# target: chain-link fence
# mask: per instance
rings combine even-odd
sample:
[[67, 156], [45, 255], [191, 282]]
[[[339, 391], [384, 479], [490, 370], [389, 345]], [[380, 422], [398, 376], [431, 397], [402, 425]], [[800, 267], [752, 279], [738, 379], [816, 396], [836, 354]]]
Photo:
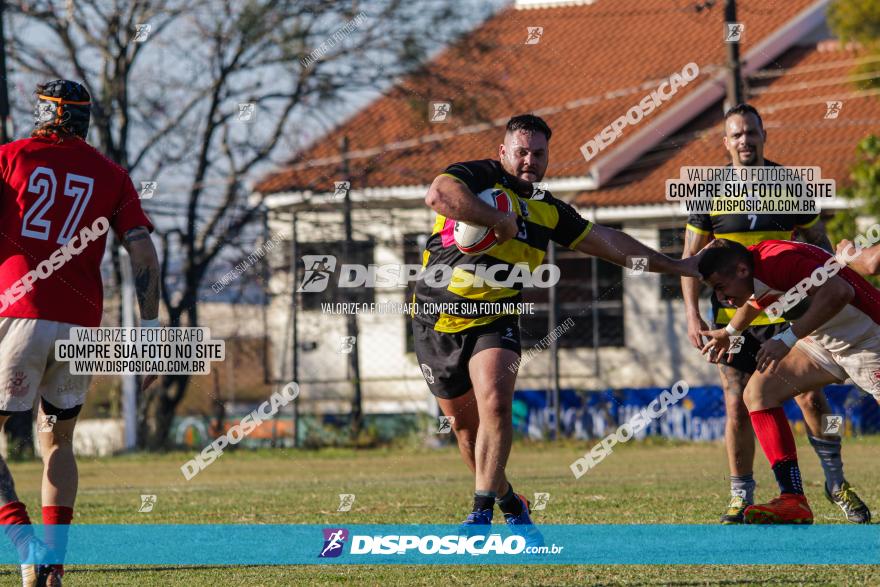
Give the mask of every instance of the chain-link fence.
[[[264, 227], [228, 254], [201, 286], [199, 324], [210, 328], [212, 338], [225, 340], [226, 360], [214, 363], [209, 374], [191, 377], [185, 397], [176, 408], [170, 443], [198, 448], [227, 431], [289, 381], [296, 381], [302, 390], [297, 400], [255, 428], [240, 446], [322, 446], [352, 442], [352, 425], [362, 430], [354, 440], [367, 445], [437, 432], [439, 411], [414, 352], [410, 316], [402, 311], [413, 296], [414, 281], [352, 288], [338, 287], [342, 265], [358, 265], [367, 272], [420, 264], [435, 215], [420, 202], [396, 202], [383, 206], [356, 206], [351, 213], [351, 240], [346, 239], [344, 206], [332, 199], [306, 207], [272, 210]], [[671, 276], [644, 274], [556, 246], [543, 260], [559, 267], [559, 282], [552, 288], [525, 287], [520, 322], [522, 350], [513, 409], [515, 430], [529, 438], [599, 438], [647, 404], [675, 380], [687, 381], [691, 389], [688, 398], [646, 432], [681, 438], [712, 440], [723, 438], [724, 409], [717, 371], [688, 347], [679, 280]], [[843, 415], [843, 431], [854, 433], [874, 432], [880, 422], [875, 406], [849, 385], [827, 390], [833, 413]], [[112, 423], [122, 420], [121, 377], [94, 376], [82, 419]], [[670, 256], [681, 255], [683, 229], [671, 220], [648, 225], [615, 225]], [[104, 326], [122, 324], [118, 280], [109, 261], [105, 266]], [[314, 267], [306, 263], [333, 258], [336, 266], [318, 292], [303, 287]], [[110, 449], [121, 449], [121, 433], [111, 433]], [[789, 417], [801, 420], [796, 407]]]

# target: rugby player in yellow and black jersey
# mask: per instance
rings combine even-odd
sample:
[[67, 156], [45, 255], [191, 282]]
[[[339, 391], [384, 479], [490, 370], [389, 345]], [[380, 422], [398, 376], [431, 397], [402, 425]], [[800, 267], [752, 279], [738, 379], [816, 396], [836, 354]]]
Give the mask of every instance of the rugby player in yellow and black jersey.
[[[727, 355], [709, 358], [719, 364], [726, 410], [725, 440], [730, 470], [731, 496], [727, 509], [720, 519], [723, 524], [742, 524], [744, 509], [754, 503], [755, 482], [753, 478], [755, 443], [751, 421], [743, 399], [743, 392], [751, 374], [756, 370], [756, 356], [763, 343], [789, 327], [786, 318], [772, 319], [762, 312], [749, 328], [740, 334], [744, 337], [741, 349], [728, 360]], [[818, 214], [743, 214], [715, 212], [709, 214], [693, 214], [689, 216], [685, 236], [684, 259], [696, 254], [713, 239], [724, 238], [749, 246], [768, 240], [794, 240], [795, 236], [832, 252], [830, 243]], [[864, 523], [870, 520], [870, 512], [844, 478], [840, 437], [823, 434], [822, 415], [832, 413], [823, 392], [813, 390], [797, 396], [796, 400], [803, 413], [809, 440], [818, 455], [826, 477], [825, 492], [828, 499], [840, 507], [850, 522]], [[764, 158], [765, 131], [758, 111], [752, 105], [740, 104], [730, 109], [725, 115], [725, 134], [723, 142], [734, 167], [779, 165]], [[704, 350], [702, 334], [710, 329], [699, 314], [699, 282], [686, 276], [682, 284], [690, 343], [698, 349]], [[711, 301], [713, 328], [726, 328], [736, 309], [724, 300], [712, 295]]]
[[[647, 271], [696, 276], [696, 257], [684, 260], [670, 259], [621, 232], [594, 224], [581, 217], [572, 207], [547, 193], [533, 192], [533, 183], [542, 181], [548, 162], [551, 131], [543, 120], [533, 115], [519, 115], [509, 120], [503, 142], [499, 147], [499, 159], [452, 164], [433, 181], [425, 201], [438, 215], [422, 256], [426, 275], [440, 263], [453, 267], [452, 279], [442, 286], [420, 278], [414, 294], [417, 307], [427, 310], [433, 304], [460, 304], [442, 312], [416, 311], [413, 316], [414, 348], [425, 379], [445, 415], [454, 417], [452, 424], [462, 456], [475, 475], [474, 509], [465, 522], [467, 530], [490, 523], [496, 503], [512, 530], [525, 536], [529, 545], [543, 541], [529, 518], [529, 501], [514, 492], [505, 475], [512, 439], [512, 402], [520, 349], [518, 315], [499, 313], [487, 303], [520, 301], [523, 279], [506, 279], [515, 264], [526, 263], [531, 271], [541, 264], [550, 241], [624, 266], [628, 256], [648, 258]], [[456, 248], [453, 238], [454, 219], [494, 229], [498, 244], [483, 255], [466, 256]], [[489, 188], [502, 188], [514, 195], [514, 210], [506, 214], [479, 200], [475, 195]], [[478, 264], [497, 269], [493, 286], [473, 280]]]

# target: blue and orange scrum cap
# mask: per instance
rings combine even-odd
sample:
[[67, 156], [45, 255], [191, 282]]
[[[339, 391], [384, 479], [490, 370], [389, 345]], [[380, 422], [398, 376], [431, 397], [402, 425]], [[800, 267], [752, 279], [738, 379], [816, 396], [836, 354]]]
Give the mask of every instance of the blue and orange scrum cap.
[[62, 130], [79, 136], [83, 138], [87, 135], [90, 119], [90, 110], [91, 98], [87, 90], [79, 83], [67, 80], [55, 80], [37, 86], [37, 101], [35, 109], [35, 129], [42, 130]]

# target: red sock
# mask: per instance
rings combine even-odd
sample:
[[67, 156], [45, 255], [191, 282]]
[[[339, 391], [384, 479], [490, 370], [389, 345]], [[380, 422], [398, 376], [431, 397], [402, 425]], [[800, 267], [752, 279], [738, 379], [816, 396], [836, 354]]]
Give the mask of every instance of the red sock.
[[16, 501], [5, 504], [0, 509], [0, 525], [5, 525], [5, 532], [16, 548], [22, 561], [26, 560], [28, 556], [28, 547], [33, 537], [33, 531], [29, 517], [26, 510], [26, 506], [21, 501]]
[[750, 416], [756, 436], [772, 468], [782, 461], [797, 461], [797, 453], [794, 438], [789, 424], [782, 407], [750, 412]]
[[750, 413], [751, 420], [757, 437], [773, 470], [781, 494], [803, 495], [803, 489], [793, 434], [782, 407], [756, 411]]
[[[63, 560], [67, 548], [68, 538], [68, 527], [72, 521], [73, 513], [73, 509], [65, 506], [43, 506], [42, 510], [43, 522], [46, 526], [45, 540], [48, 547], [52, 550], [53, 554], [59, 560]], [[63, 564], [55, 564], [54, 566], [60, 575], [63, 575]]]
[[6, 504], [0, 507], [0, 524], [4, 525], [21, 524], [32, 524], [27, 513], [25, 504], [19, 501], [15, 501]]

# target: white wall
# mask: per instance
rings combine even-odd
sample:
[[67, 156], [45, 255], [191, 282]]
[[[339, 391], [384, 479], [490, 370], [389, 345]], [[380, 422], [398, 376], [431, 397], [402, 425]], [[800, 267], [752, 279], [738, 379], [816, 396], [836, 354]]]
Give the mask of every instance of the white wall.
[[[429, 411], [433, 403], [414, 355], [405, 353], [405, 332], [410, 325], [408, 317], [400, 314], [362, 314], [358, 319], [360, 334], [354, 349], [358, 350], [365, 413]], [[298, 317], [298, 331], [300, 346], [300, 401], [305, 410], [326, 411], [347, 411], [354, 387], [348, 382], [348, 357], [340, 352], [341, 338], [346, 335], [346, 317], [341, 315], [323, 314], [319, 311], [302, 311]], [[376, 243], [373, 262], [378, 265], [403, 262], [403, 234], [420, 232], [429, 234], [434, 215], [423, 209], [399, 210], [355, 210], [353, 214], [356, 240], [366, 239], [370, 230]], [[289, 271], [273, 276], [271, 289], [275, 297], [270, 308], [270, 333], [276, 354], [271, 363], [282, 366], [276, 376], [284, 380], [291, 377], [291, 295], [294, 285]], [[341, 215], [337, 213], [301, 214], [297, 221], [297, 233], [299, 241], [342, 240]], [[377, 288], [374, 302], [404, 302], [405, 289], [401, 288]], [[290, 223], [273, 221], [272, 229], [290, 236]], [[304, 349], [313, 345], [317, 345], [313, 350]], [[282, 255], [280, 246], [275, 252]]]
[[[562, 386], [583, 389], [667, 386], [682, 378], [690, 385], [718, 384], [717, 369], [708, 363], [687, 343], [683, 301], [660, 299], [660, 278], [656, 273], [627, 277], [624, 271], [624, 319], [626, 348], [601, 348], [599, 353], [600, 373], [594, 372], [594, 351], [588, 348], [560, 350], [560, 378]], [[359, 316], [360, 338], [357, 344], [366, 412], [426, 410], [433, 404], [414, 356], [404, 352], [404, 329], [410, 326], [405, 316], [376, 314]], [[300, 351], [300, 380], [302, 405], [310, 405], [317, 411], [347, 410], [353, 388], [347, 381], [347, 357], [339, 352], [340, 338], [346, 334], [344, 317], [304, 310], [299, 316], [299, 338], [301, 344], [317, 343], [316, 349]], [[354, 210], [354, 226], [363, 231], [354, 238], [365, 238], [369, 229], [377, 239], [374, 264], [402, 263], [402, 239], [404, 233], [429, 231], [434, 217], [425, 210]], [[276, 296], [270, 309], [270, 330], [277, 355], [271, 363], [284, 366], [280, 377], [290, 375], [291, 297], [292, 279], [288, 272], [274, 275], [272, 289]], [[298, 236], [302, 242], [341, 238], [341, 214], [310, 214], [298, 218]], [[518, 388], [538, 388], [549, 384], [549, 352], [544, 350], [522, 367]], [[684, 218], [670, 218], [664, 221], [632, 222], [623, 226], [626, 232], [652, 248], [659, 247], [659, 226], [683, 226]], [[383, 288], [376, 291], [375, 301], [404, 301], [403, 289]], [[290, 235], [289, 223], [275, 222], [271, 229]]]

